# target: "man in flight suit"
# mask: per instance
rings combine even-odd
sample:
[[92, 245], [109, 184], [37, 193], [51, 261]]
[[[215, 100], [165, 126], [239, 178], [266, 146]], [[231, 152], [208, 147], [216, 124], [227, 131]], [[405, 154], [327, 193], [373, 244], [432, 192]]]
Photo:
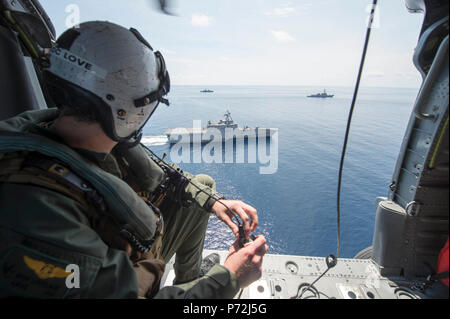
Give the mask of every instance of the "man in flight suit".
[[[165, 163], [139, 143], [142, 129], [160, 103], [169, 103], [164, 97], [170, 91], [170, 81], [162, 55], [154, 50], [137, 30], [124, 28], [111, 23], [95, 21], [81, 24], [79, 28], [66, 31], [58, 40], [50, 55], [50, 66], [44, 72], [48, 93], [58, 108], [28, 112], [0, 123], [0, 297], [14, 296], [46, 298], [231, 298], [241, 289], [261, 277], [262, 258], [268, 249], [264, 236], [260, 236], [244, 247], [240, 247], [238, 239], [232, 246], [223, 266], [216, 264], [205, 273], [200, 273], [204, 240], [210, 212], [230, 227], [237, 238], [243, 233], [231, 219], [237, 215], [242, 221], [245, 238], [258, 226], [258, 215], [254, 208], [240, 201], [226, 200], [216, 192], [215, 182], [209, 176], [184, 173], [177, 165]], [[174, 285], [159, 289], [166, 264], [176, 253]]]

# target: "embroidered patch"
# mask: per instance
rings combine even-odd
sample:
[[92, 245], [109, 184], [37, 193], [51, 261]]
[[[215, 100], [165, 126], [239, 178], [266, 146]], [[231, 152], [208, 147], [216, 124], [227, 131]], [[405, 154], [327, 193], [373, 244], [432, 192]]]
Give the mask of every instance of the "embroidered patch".
[[20, 246], [14, 246], [5, 253], [0, 260], [0, 286], [13, 296], [20, 296], [36, 298], [62, 298], [68, 293], [69, 289], [66, 284], [66, 280], [71, 274], [71, 272], [66, 272], [66, 268], [70, 263], [59, 260], [33, 250]]
[[63, 269], [52, 264], [45, 263], [45, 262], [33, 259], [27, 256], [24, 256], [24, 261], [27, 266], [34, 271], [39, 278], [44, 280], [51, 278], [67, 278], [71, 273], [67, 272]]

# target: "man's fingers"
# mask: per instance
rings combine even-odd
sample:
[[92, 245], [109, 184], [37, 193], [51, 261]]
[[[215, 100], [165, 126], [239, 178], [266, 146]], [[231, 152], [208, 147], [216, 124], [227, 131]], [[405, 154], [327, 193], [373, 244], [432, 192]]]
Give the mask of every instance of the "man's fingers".
[[258, 219], [258, 217], [257, 210], [253, 207], [245, 203], [241, 202], [241, 205], [243, 209], [251, 218], [251, 228], [252, 232], [255, 232], [259, 222]]
[[262, 246], [261, 246], [255, 250], [255, 254], [258, 255], [263, 256], [268, 252], [269, 248], [266, 244]]
[[248, 246], [250, 250], [250, 254], [253, 255], [259, 255], [263, 256], [266, 252], [266, 240], [264, 236], [260, 235], [253, 241], [251, 245]]
[[264, 246], [266, 243], [267, 242], [265, 237], [262, 235], [258, 235], [260, 236], [257, 236], [255, 240], [253, 242], [254, 245], [259, 248]]
[[[259, 222], [258, 217], [257, 210], [251, 206], [241, 201], [222, 201], [228, 205], [229, 209], [233, 211], [237, 216], [242, 221], [246, 237], [250, 237], [250, 232], [255, 232]], [[217, 216], [231, 228], [235, 234], [238, 233], [238, 228], [231, 224], [232, 221], [230, 221], [224, 217], [225, 213], [229, 218], [231, 220], [233, 219], [233, 214], [229, 210], [225, 210], [226, 206], [218, 206], [216, 204], [214, 205], [218, 207], [213, 208], [213, 210]]]
[[252, 260], [252, 264], [258, 266], [260, 266], [261, 265], [263, 260], [263, 256], [258, 255], [254, 255], [256, 256], [253, 256]]
[[237, 239], [230, 248], [229, 251], [229, 255], [236, 253], [239, 249], [239, 242]]
[[230, 219], [232, 218], [226, 218], [228, 219], [224, 220], [225, 224], [231, 229], [236, 238], [238, 238], [239, 234], [239, 229], [237, 225]]
[[250, 234], [250, 228], [249, 217], [245, 211], [239, 206], [238, 205], [235, 209], [236, 214], [237, 213], [241, 220], [242, 220], [246, 236], [248, 237]]

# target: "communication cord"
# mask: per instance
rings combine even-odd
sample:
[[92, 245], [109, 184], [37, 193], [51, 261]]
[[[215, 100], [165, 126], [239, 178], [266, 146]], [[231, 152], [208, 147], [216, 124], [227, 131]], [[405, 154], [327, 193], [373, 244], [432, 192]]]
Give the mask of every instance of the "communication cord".
[[372, 28], [377, 4], [378, 0], [373, 0], [373, 3], [370, 15], [369, 24], [367, 28], [366, 37], [357, 79], [354, 92], [350, 110], [348, 118], [347, 125], [340, 163], [337, 193], [337, 250], [336, 257], [339, 258], [340, 254], [341, 246], [340, 221], [341, 213], [340, 209], [341, 203], [341, 197], [342, 179], [344, 163], [350, 132], [353, 115], [357, 99], [362, 75], [363, 71], [368, 48]]
[[[141, 144], [144, 148], [152, 154], [159, 162], [161, 164], [166, 168], [167, 168], [180, 175], [181, 176], [193, 186], [201, 192], [209, 196], [211, 196], [211, 195], [197, 185], [188, 178], [182, 174], [177, 170], [169, 165], [162, 159], [146, 146], [143, 144]], [[224, 203], [219, 199], [216, 199], [216, 201], [223, 205], [236, 221], [239, 228], [243, 228], [243, 225], [237, 214], [232, 210]]]
[[[347, 123], [344, 142], [342, 150], [339, 171], [337, 194], [337, 251], [336, 256], [330, 255], [326, 258], [327, 268], [314, 282], [308, 285], [304, 284], [300, 285], [297, 294], [293, 299], [301, 299], [303, 295], [306, 291], [310, 291], [317, 295], [320, 299], [320, 292], [313, 286], [322, 278], [323, 278], [328, 271], [336, 266], [340, 255], [341, 247], [341, 212], [340, 208], [341, 204], [341, 194], [343, 170], [345, 158], [350, 132], [353, 115], [358, 95], [361, 80], [368, 49], [376, 9], [378, 0], [373, 0], [369, 21], [366, 33], [365, 42], [355, 87]], [[306, 288], [302, 290], [305, 286]]]

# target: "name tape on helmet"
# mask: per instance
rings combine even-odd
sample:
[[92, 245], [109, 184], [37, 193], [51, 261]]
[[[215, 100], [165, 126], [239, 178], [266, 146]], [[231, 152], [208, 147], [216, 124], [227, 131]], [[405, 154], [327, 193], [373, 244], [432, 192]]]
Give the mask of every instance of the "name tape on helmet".
[[[53, 47], [51, 50], [52, 59], [53, 58], [59, 59], [58, 60], [76, 67], [80, 69], [93, 74], [102, 79], [106, 79], [107, 71], [92, 63], [78, 56], [67, 50], [57, 47]], [[53, 68], [53, 64], [50, 68], [51, 69]]]

